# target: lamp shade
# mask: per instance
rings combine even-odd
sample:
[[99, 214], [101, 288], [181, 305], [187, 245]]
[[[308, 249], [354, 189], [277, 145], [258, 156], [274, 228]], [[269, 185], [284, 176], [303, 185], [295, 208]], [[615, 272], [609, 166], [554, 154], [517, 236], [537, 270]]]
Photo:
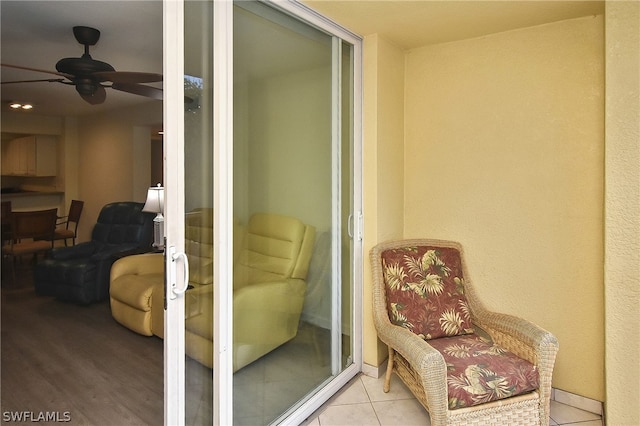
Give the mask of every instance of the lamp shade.
[[146, 212], [159, 213], [163, 213], [164, 205], [164, 188], [159, 184], [155, 187], [150, 187], [148, 190], [147, 198], [144, 206], [142, 211]]

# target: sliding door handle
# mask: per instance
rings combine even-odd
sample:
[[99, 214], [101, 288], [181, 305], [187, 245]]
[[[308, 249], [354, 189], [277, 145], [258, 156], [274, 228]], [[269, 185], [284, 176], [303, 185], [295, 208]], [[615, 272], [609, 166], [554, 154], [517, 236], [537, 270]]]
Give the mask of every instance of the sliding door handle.
[[[169, 260], [170, 262], [169, 266], [170, 270], [170, 289], [169, 298], [173, 300], [184, 293], [189, 287], [189, 264], [187, 255], [183, 252], [177, 253], [175, 247], [171, 246], [169, 249]], [[182, 258], [183, 276], [183, 286], [178, 288], [177, 277], [177, 265]]]

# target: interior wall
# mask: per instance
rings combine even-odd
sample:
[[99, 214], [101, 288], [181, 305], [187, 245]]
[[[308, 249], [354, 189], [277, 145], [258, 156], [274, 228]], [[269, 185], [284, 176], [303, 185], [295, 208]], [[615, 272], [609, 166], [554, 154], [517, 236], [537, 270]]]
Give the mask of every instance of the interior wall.
[[[245, 194], [235, 191], [235, 205], [246, 205], [248, 214], [259, 212], [270, 212], [292, 216], [316, 227], [318, 232], [328, 231], [331, 226], [331, 141], [331, 69], [326, 67], [251, 81], [247, 95], [248, 105], [247, 166], [242, 168], [249, 189]], [[240, 218], [245, 224], [249, 217]], [[240, 200], [244, 195], [247, 200]]]
[[78, 126], [78, 121], [77, 117], [64, 117], [64, 127], [61, 150], [62, 152], [62, 158], [59, 158], [59, 166], [58, 170], [62, 185], [62, 189], [64, 192], [64, 204], [66, 208], [64, 211], [67, 212], [72, 200], [76, 199], [80, 199], [79, 192], [79, 149]]
[[405, 199], [404, 236], [454, 239], [464, 244], [472, 278], [489, 309], [523, 316], [553, 333], [561, 343], [552, 386], [600, 401], [604, 401], [603, 250], [603, 155], [604, 109], [603, 16], [595, 16], [559, 22], [452, 43], [428, 46], [406, 53]]
[[13, 133], [18, 133], [30, 135], [36, 134], [59, 135], [63, 133], [63, 119], [59, 117], [54, 117], [22, 112], [7, 111], [2, 113], [1, 118], [1, 122], [2, 132]]
[[368, 259], [368, 254], [374, 245], [385, 240], [403, 238], [404, 181], [405, 160], [402, 142], [404, 138], [404, 52], [377, 34], [365, 36], [363, 47], [363, 89], [364, 93], [363, 114], [363, 197], [364, 233], [363, 248], [364, 252], [363, 291], [363, 359], [365, 367], [370, 366], [377, 369], [387, 356], [386, 346], [379, 342], [373, 321], [372, 306], [372, 287], [371, 268]]
[[79, 168], [79, 190], [81, 199], [85, 202], [81, 220], [78, 231], [80, 241], [90, 241], [91, 232], [102, 207], [110, 202], [123, 201], [145, 202], [146, 191], [134, 190], [133, 169], [138, 162], [150, 161], [149, 156], [139, 158], [135, 156], [134, 143], [137, 133], [135, 129], [140, 126], [152, 126], [163, 121], [162, 102], [155, 101], [124, 109], [81, 117], [78, 124], [79, 152], [80, 161]]
[[248, 168], [249, 160], [249, 112], [250, 108], [249, 93], [249, 84], [247, 80], [234, 79], [234, 88], [233, 121], [234, 125], [233, 168], [233, 175], [234, 197], [233, 202], [234, 216], [238, 218], [243, 218], [244, 223], [249, 216], [249, 202], [248, 197], [235, 196], [235, 193], [241, 194], [248, 193], [249, 187], [249, 172]]
[[152, 137], [150, 145], [150, 159], [151, 163], [150, 168], [150, 181], [151, 185], [156, 185], [154, 184], [161, 183], [164, 187], [164, 172], [163, 167], [164, 159], [164, 155], [163, 138], [156, 138]]
[[640, 2], [607, 2], [605, 14], [606, 38], [606, 163], [606, 195], [605, 270], [606, 402], [605, 411], [608, 425], [640, 425], [640, 319], [640, 53]]
[[134, 126], [132, 130], [133, 131], [132, 144], [132, 156], [137, 160], [132, 163], [132, 199], [140, 199], [142, 196], [143, 202], [146, 200], [147, 191], [150, 186], [155, 186], [158, 182], [151, 182], [151, 160], [152, 156], [151, 141], [151, 130], [149, 126]]

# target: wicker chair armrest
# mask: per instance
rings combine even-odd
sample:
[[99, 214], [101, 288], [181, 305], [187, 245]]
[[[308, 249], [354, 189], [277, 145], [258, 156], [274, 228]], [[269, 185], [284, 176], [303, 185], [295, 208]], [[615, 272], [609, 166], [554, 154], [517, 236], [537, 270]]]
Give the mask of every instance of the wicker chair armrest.
[[430, 412], [446, 413], [448, 404], [447, 397], [448, 393], [446, 375], [446, 364], [442, 355], [426, 341], [407, 329], [392, 324], [384, 311], [374, 310], [374, 322], [380, 340], [406, 359], [417, 375], [425, 391]]
[[498, 344], [520, 357], [529, 361], [537, 367], [540, 381], [539, 389], [541, 401], [545, 401], [542, 407], [541, 419], [548, 417], [554, 364], [559, 347], [558, 341], [554, 335], [529, 321], [515, 316], [488, 311], [484, 311], [478, 324], [483, 329], [490, 334], [491, 338]]
[[549, 365], [552, 370], [555, 356], [558, 350], [558, 341], [554, 335], [531, 322], [525, 319], [511, 315], [500, 313], [486, 311], [476, 319], [476, 324], [488, 333], [494, 341], [506, 349], [531, 362], [540, 368], [545, 364]]
[[444, 367], [444, 360], [439, 352], [430, 345], [426, 341], [410, 331], [402, 327], [389, 324], [389, 327], [378, 328], [378, 335], [380, 340], [401, 354], [416, 369], [425, 363], [432, 365], [441, 361]]

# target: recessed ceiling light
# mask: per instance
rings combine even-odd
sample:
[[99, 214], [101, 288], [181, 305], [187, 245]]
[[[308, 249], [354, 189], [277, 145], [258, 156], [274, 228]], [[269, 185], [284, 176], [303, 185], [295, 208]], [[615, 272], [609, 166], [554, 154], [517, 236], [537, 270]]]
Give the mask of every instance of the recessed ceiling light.
[[20, 109], [25, 110], [29, 110], [33, 108], [33, 105], [28, 103], [12, 102], [10, 102], [9, 105], [11, 109], [18, 110]]

